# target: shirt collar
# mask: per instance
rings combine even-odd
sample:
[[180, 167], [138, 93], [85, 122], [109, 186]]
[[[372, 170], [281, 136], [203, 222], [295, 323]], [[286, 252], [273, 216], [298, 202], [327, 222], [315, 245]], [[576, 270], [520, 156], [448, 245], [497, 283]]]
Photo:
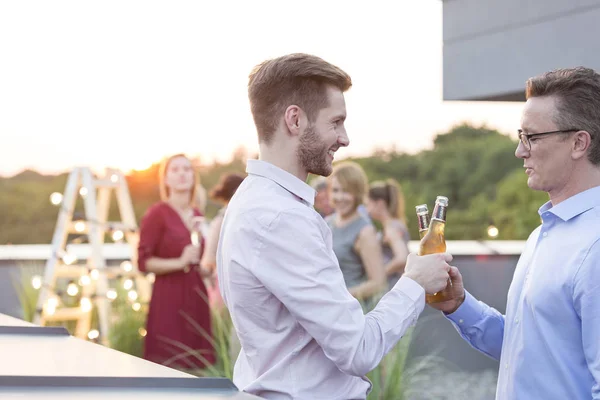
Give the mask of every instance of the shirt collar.
[[316, 193], [314, 189], [304, 182], [288, 172], [268, 162], [260, 160], [247, 160], [246, 172], [249, 174], [257, 175], [271, 180], [284, 188], [295, 196], [303, 200], [312, 207], [314, 206], [314, 201]]
[[564, 221], [567, 221], [576, 216], [600, 205], [600, 185], [577, 194], [552, 207], [552, 203], [549, 201], [542, 206], [538, 211], [540, 216], [547, 211], [552, 213]]

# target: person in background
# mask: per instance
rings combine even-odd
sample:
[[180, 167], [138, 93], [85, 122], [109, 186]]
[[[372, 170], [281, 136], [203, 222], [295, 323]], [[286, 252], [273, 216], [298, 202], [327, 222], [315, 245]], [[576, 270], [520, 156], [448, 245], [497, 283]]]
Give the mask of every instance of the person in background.
[[327, 178], [319, 176], [311, 181], [311, 186], [316, 192], [314, 203], [314, 207], [317, 212], [324, 218], [332, 214], [334, 211], [330, 203], [329, 197], [329, 193], [328, 187]]
[[159, 173], [161, 201], [148, 209], [141, 222], [138, 252], [138, 264], [140, 272], [153, 272], [156, 277], [153, 286], [146, 326], [147, 334], [144, 343], [144, 359], [176, 368], [187, 369], [203, 368], [214, 363], [214, 351], [209, 338], [212, 333], [210, 312], [208, 303], [202, 300], [202, 296], [206, 297], [206, 290], [199, 266], [203, 245], [202, 235], [197, 232], [198, 244], [192, 244], [193, 232], [199, 229], [194, 225], [201, 214], [195, 205], [197, 197], [198, 176], [189, 159], [181, 153], [168, 158], [162, 163]]
[[373, 224], [358, 211], [358, 207], [363, 203], [368, 186], [366, 175], [360, 165], [353, 162], [342, 162], [334, 167], [333, 172], [329, 178], [330, 199], [335, 212], [326, 219], [332, 233], [334, 252], [337, 258], [349, 292], [363, 303], [368, 308], [373, 305], [372, 300], [384, 291], [385, 277], [383, 266], [381, 246], [377, 239], [377, 233]]
[[217, 186], [212, 189], [210, 193], [210, 199], [222, 205], [215, 217], [211, 222], [206, 240], [206, 247], [201, 260], [201, 265], [204, 270], [211, 275], [210, 286], [208, 287], [209, 301], [212, 309], [217, 310], [223, 308], [223, 301], [218, 288], [218, 278], [216, 272], [216, 256], [221, 227], [227, 205], [237, 189], [244, 179], [244, 175], [232, 173], [222, 176]]
[[406, 225], [405, 204], [404, 196], [398, 183], [394, 179], [389, 179], [385, 181], [378, 181], [371, 184], [368, 194], [367, 207], [368, 212], [371, 218], [382, 225], [382, 231], [379, 236], [382, 247], [384, 267], [390, 288], [394, 286], [402, 274], [409, 254], [408, 245], [410, 239], [410, 235]]

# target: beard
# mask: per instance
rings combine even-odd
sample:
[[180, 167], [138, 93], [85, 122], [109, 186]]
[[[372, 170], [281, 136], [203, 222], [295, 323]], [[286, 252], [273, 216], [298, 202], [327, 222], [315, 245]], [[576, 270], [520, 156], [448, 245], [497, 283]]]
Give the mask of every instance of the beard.
[[297, 151], [297, 156], [301, 166], [304, 169], [309, 173], [322, 176], [329, 176], [332, 172], [332, 167], [328, 159], [328, 152], [329, 148], [316, 132], [312, 126], [308, 126], [306, 130], [299, 139], [299, 145]]

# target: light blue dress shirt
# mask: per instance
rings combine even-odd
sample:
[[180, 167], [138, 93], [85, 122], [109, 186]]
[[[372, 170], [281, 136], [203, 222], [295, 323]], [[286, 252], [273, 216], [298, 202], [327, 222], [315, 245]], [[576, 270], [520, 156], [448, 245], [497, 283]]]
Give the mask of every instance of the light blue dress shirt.
[[505, 316], [466, 293], [465, 301], [458, 310], [448, 316], [463, 338], [475, 348], [500, 362], [496, 400], [565, 400], [600, 399], [600, 186], [577, 194], [553, 207], [549, 201], [538, 210], [543, 224], [532, 232], [517, 265], [509, 291]]

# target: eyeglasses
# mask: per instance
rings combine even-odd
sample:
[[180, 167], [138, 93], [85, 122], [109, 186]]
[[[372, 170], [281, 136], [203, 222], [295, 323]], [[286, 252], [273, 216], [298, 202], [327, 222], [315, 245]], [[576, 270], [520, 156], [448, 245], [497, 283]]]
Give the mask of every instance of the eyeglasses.
[[546, 135], [558, 133], [562, 133], [575, 132], [580, 130], [578, 129], [572, 129], [552, 131], [539, 133], [528, 134], [524, 133], [522, 129], [518, 129], [518, 136], [520, 141], [529, 152], [531, 149], [531, 144], [530, 139]]

